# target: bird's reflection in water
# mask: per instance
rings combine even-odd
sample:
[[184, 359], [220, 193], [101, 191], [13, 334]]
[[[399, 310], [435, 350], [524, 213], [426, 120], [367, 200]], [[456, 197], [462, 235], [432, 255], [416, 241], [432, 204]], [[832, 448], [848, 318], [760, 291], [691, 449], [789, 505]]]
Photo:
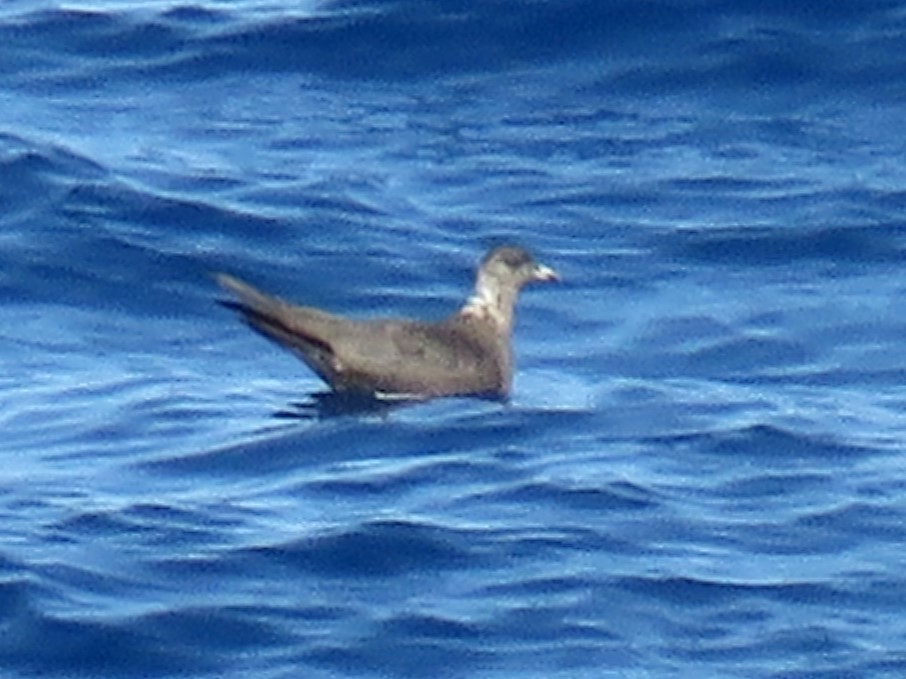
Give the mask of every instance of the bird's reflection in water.
[[[381, 397], [370, 394], [331, 391], [309, 393], [307, 400], [291, 402], [284, 408], [274, 413], [273, 417], [278, 419], [299, 420], [312, 420], [327, 419], [348, 416], [376, 416], [385, 417], [395, 411], [421, 404], [428, 403], [432, 399], [415, 397]], [[501, 397], [498, 393], [485, 395], [474, 395], [460, 399], [447, 399], [475, 403], [494, 403], [509, 407], [511, 403], [509, 397]]]
[[292, 402], [285, 408], [273, 414], [276, 419], [322, 419], [346, 416], [376, 415], [384, 416], [397, 409], [423, 402], [423, 399], [385, 399], [369, 394], [329, 391], [311, 393], [307, 400]]

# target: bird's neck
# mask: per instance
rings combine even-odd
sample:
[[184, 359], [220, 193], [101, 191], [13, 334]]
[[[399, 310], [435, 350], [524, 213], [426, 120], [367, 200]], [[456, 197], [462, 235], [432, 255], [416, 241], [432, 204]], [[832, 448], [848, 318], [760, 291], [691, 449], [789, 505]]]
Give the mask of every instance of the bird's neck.
[[509, 288], [502, 288], [495, 281], [479, 275], [473, 295], [467, 301], [460, 313], [464, 316], [490, 321], [500, 329], [507, 333], [511, 330], [516, 291]]

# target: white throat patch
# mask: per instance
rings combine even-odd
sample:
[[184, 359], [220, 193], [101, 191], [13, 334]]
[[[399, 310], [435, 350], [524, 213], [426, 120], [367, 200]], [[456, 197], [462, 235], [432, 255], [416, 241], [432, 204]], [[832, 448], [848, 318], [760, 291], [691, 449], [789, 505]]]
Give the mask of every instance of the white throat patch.
[[504, 327], [506, 322], [500, 308], [499, 300], [495, 299], [492, 293], [484, 286], [479, 286], [475, 294], [470, 297], [461, 311], [462, 315], [485, 320], [489, 320], [499, 327]]

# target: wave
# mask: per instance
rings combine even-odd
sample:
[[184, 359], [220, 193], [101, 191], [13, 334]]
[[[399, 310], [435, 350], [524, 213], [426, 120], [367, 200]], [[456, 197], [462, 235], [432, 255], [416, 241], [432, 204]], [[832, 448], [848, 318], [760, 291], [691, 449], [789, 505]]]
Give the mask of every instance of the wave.
[[[739, 3], [729, 10], [724, 2], [707, 2], [596, 0], [464, 3], [458, 0], [380, 2], [357, 0], [323, 4], [306, 14], [291, 10], [266, 18], [190, 5], [169, 8], [156, 14], [57, 9], [21, 14], [0, 24], [0, 53], [8, 77], [22, 84], [41, 76], [32, 86], [103, 86], [106, 82], [142, 76], [194, 80], [237, 74], [285, 71], [349, 78], [403, 79], [538, 66], [568, 60], [597, 64], [593, 78], [610, 91], [668, 91], [691, 88], [799, 87], [810, 82], [825, 89], [861, 90], [894, 87], [902, 74], [904, 33], [895, 2], [842, 2], [820, 12], [807, 11], [793, 3]], [[843, 25], [858, 39], [830, 41], [819, 31]], [[30, 63], [24, 55], [42, 49], [42, 59]]]

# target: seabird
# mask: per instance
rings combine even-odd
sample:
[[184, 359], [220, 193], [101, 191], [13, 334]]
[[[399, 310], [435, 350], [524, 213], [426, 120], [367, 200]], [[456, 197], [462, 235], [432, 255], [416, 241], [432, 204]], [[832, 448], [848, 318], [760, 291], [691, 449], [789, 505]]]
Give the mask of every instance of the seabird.
[[501, 398], [508, 394], [512, 383], [513, 364], [510, 340], [515, 303], [520, 289], [529, 282], [559, 280], [554, 270], [539, 263], [522, 247], [504, 246], [491, 250], [482, 260], [477, 273], [474, 293], [459, 311], [437, 323], [399, 319], [356, 320], [338, 316], [314, 307], [297, 306], [265, 293], [230, 275], [217, 274], [217, 282], [237, 299], [221, 303], [237, 311], [250, 327], [296, 355], [336, 392], [385, 398], [413, 399], [460, 395], [476, 395]]

